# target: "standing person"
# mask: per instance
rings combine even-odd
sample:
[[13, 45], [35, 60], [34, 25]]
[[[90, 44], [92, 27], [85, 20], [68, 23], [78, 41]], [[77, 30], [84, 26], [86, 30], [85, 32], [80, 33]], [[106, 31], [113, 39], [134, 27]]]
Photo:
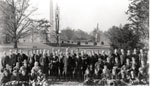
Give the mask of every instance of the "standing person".
[[[139, 57], [139, 61], [144, 61], [146, 64], [147, 60], [147, 56], [146, 53], [144, 53], [143, 49], [140, 49]], [[141, 62], [140, 63], [141, 65]]]
[[127, 57], [126, 61], [125, 66], [126, 71], [129, 71], [131, 67], [131, 64], [129, 59]]
[[88, 58], [87, 54], [86, 54], [83, 52], [81, 52], [82, 64], [82, 75], [84, 75], [86, 68], [87, 70], [88, 62]]
[[[135, 48], [133, 51], [132, 57], [134, 58], [136, 63], [140, 63], [139, 59], [139, 55], [137, 54], [137, 50]], [[137, 64], [137, 67], [141, 66], [139, 65], [141, 64]]]
[[81, 80], [83, 76], [82, 75], [82, 61], [81, 57], [79, 53], [77, 53], [76, 56], [76, 63], [75, 72], [75, 76], [77, 80]]
[[40, 59], [42, 55], [41, 55], [39, 50], [36, 50], [36, 55], [35, 53], [34, 60], [38, 62], [39, 62]]
[[113, 63], [111, 62], [111, 58], [109, 57], [108, 56], [105, 62], [105, 65], [107, 65], [108, 69], [111, 70], [113, 66]]
[[64, 74], [66, 80], [68, 77], [68, 59], [69, 57], [68, 52], [65, 52], [65, 55], [63, 63], [64, 61]]
[[120, 60], [120, 56], [117, 49], [114, 49], [114, 53], [112, 54], [113, 62], [115, 62], [115, 58], [118, 58], [119, 62]]
[[63, 76], [64, 65], [63, 60], [64, 60], [64, 56], [62, 52], [60, 52], [59, 59], [59, 76]]
[[26, 54], [25, 55], [21, 49], [20, 49], [18, 54], [17, 55], [17, 61], [20, 62], [21, 66], [23, 64], [21, 63], [25, 60], [28, 60], [28, 56]]
[[53, 76], [57, 77], [58, 75], [58, 56], [55, 54], [57, 53], [55, 53], [52, 58], [52, 71], [51, 69], [52, 73], [51, 71], [52, 75]]
[[72, 49], [71, 52], [69, 56], [70, 56], [70, 64], [69, 62], [70, 66], [70, 77], [73, 78], [74, 78], [75, 73], [75, 69], [76, 63], [75, 61], [76, 55]]
[[115, 66], [118, 68], [122, 67], [121, 66], [120, 62], [117, 57], [113, 58], [115, 59], [114, 63], [114, 67]]
[[17, 61], [17, 57], [15, 53], [13, 52], [11, 51], [13, 50], [10, 50], [9, 59], [9, 65], [13, 68], [15, 65]]
[[48, 51], [47, 49], [46, 53], [47, 53], [48, 65], [48, 75], [51, 75], [51, 64], [52, 58], [52, 54], [49, 49]]
[[102, 60], [106, 61], [107, 56], [105, 52], [106, 51], [102, 51], [101, 57], [99, 57], [103, 59]]
[[43, 54], [39, 61], [40, 63], [41, 68], [43, 72], [47, 77], [48, 73], [48, 58], [46, 54], [46, 51], [44, 49]]
[[125, 59], [126, 56], [125, 55], [124, 49], [119, 50], [121, 51], [120, 58], [120, 62], [122, 67], [124, 65], [126, 57]]
[[96, 62], [95, 67], [95, 78], [96, 78], [100, 79], [101, 77], [102, 71], [104, 64], [101, 58], [100, 59], [99, 57], [98, 62]]
[[28, 61], [30, 69], [31, 70], [34, 65], [35, 60], [34, 59], [34, 55], [31, 50], [30, 52], [29, 50]]
[[88, 66], [91, 65], [92, 67], [92, 71], [94, 74], [95, 64], [95, 57], [96, 59], [94, 52], [93, 50], [92, 52], [87, 55], [88, 59], [87, 57], [88, 61], [88, 64], [87, 62]]
[[72, 77], [73, 75], [73, 66], [74, 64], [73, 59], [70, 54], [69, 52], [67, 55], [68, 60], [67, 61], [67, 76], [69, 81]]
[[127, 50], [126, 59], [128, 58], [131, 62], [131, 59], [132, 55], [130, 50]]
[[1, 61], [2, 69], [6, 68], [6, 64], [8, 64], [9, 58], [9, 57], [5, 51], [4, 50], [3, 55], [1, 59]]

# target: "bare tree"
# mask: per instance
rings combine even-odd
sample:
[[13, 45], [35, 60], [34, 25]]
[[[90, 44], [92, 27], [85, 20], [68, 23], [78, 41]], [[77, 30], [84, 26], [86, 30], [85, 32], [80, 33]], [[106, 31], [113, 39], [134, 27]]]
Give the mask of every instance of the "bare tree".
[[14, 48], [17, 48], [18, 40], [21, 38], [23, 38], [30, 34], [31, 30], [31, 25], [33, 21], [33, 20], [28, 17], [30, 17], [32, 13], [36, 11], [36, 8], [32, 8], [33, 9], [31, 10], [28, 9], [32, 9], [29, 7], [31, 7], [29, 3], [30, 0], [4, 0], [5, 3], [5, 7], [4, 5], [0, 5], [0, 11], [1, 9], [3, 13], [7, 16], [9, 17], [4, 21], [8, 21], [5, 24], [6, 28], [5, 29], [7, 30], [5, 30], [7, 34], [11, 37], [12, 37], [14, 45]]
[[39, 28], [37, 28], [40, 33], [39, 34], [43, 37], [41, 38], [45, 39], [46, 43], [49, 43], [50, 42], [49, 37], [50, 32], [49, 34], [50, 30], [49, 32], [49, 27], [51, 27], [51, 26], [48, 20], [44, 19], [39, 20], [37, 21], [38, 25], [35, 25]]

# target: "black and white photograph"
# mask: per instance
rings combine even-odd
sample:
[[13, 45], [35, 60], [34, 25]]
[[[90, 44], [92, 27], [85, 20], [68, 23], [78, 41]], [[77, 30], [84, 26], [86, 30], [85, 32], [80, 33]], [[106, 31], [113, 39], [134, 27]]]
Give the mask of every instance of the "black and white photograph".
[[149, 0], [0, 0], [0, 86], [149, 86], [149, 60], [150, 56], [149, 45]]

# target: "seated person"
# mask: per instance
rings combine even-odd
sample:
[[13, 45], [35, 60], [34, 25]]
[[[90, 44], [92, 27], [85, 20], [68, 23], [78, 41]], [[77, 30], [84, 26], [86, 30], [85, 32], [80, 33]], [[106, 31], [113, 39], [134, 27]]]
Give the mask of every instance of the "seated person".
[[136, 77], [138, 74], [138, 70], [135, 65], [132, 65], [129, 71], [133, 71]]
[[27, 86], [28, 86], [29, 80], [29, 75], [27, 73], [25, 68], [24, 67], [21, 71], [20, 76], [20, 81], [22, 81], [22, 85]]
[[131, 64], [129, 58], [126, 59], [125, 68], [127, 72], [127, 74], [129, 74], [131, 66]]
[[129, 77], [126, 75], [125, 70], [121, 70], [118, 74], [118, 76], [119, 80], [120, 80], [126, 83], [127, 82], [129, 82]]
[[135, 73], [132, 69], [132, 71], [130, 71], [130, 83], [133, 84], [137, 84], [137, 78]]
[[6, 69], [10, 71], [9, 72], [10, 74], [13, 70], [12, 67], [8, 64], [6, 64]]
[[36, 86], [34, 85], [37, 81], [37, 72], [36, 74], [34, 70], [31, 70], [30, 77], [30, 81], [33, 86]]
[[137, 69], [138, 65], [135, 58], [133, 56], [132, 58], [132, 63], [131, 61], [132, 65], [134, 65]]
[[31, 73], [30, 72], [30, 68], [27, 62], [27, 60], [24, 60], [23, 62], [23, 66], [21, 67], [24, 67], [26, 71], [27, 74]]
[[20, 63], [18, 62], [17, 62], [14, 68], [13, 69], [13, 70], [16, 69], [19, 71], [20, 67]]
[[9, 80], [10, 82], [10, 77], [9, 70], [5, 69], [3, 70], [3, 74], [0, 84], [1, 86], [5, 86], [8, 85]]
[[84, 79], [84, 84], [92, 84], [93, 82], [93, 77], [94, 73], [93, 75], [92, 65], [91, 65], [89, 66], [88, 66], [85, 72], [84, 77], [85, 81]]
[[103, 67], [103, 63], [104, 64], [101, 59], [102, 58], [98, 58], [98, 62], [96, 62], [95, 67], [95, 78], [99, 79], [101, 76], [102, 71]]
[[20, 80], [19, 73], [17, 69], [15, 69], [15, 71], [14, 69], [10, 79], [12, 83], [12, 85], [18, 86], [18, 81]]
[[110, 79], [110, 72], [108, 68], [107, 69], [107, 65], [104, 65], [104, 67], [102, 71], [103, 71], [101, 75], [101, 78], [104, 79]]
[[38, 70], [41, 69], [38, 62], [37, 61], [34, 63], [34, 67], [31, 69], [35, 72], [33, 73], [38, 73]]
[[115, 67], [120, 68], [121, 66], [121, 64], [117, 57], [115, 57], [114, 66], [117, 66]]
[[148, 69], [148, 65], [143, 61], [141, 61], [141, 66], [139, 67], [143, 69], [143, 71], [147, 73], [149, 68]]
[[111, 61], [111, 57], [107, 57], [106, 60], [105, 64], [106, 64], [109, 70], [111, 70], [113, 66], [112, 62]]
[[111, 79], [116, 79], [114, 80], [118, 79], [118, 76], [116, 70], [118, 69], [115, 67], [113, 67], [112, 72], [110, 78]]
[[147, 77], [149, 76], [144, 72], [144, 68], [140, 67], [142, 68], [139, 68], [138, 79], [139, 83], [142, 84], [147, 84], [148, 82]]
[[39, 70], [38, 70], [37, 83], [38, 85], [42, 85], [43, 86], [45, 84], [47, 84], [46, 80], [46, 76], [45, 75], [42, 71], [41, 69]]

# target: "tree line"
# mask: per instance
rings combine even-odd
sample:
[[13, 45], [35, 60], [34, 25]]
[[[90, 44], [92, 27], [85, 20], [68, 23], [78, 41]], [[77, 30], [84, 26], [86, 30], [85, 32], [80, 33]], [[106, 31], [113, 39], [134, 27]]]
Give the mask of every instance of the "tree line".
[[[79, 41], [83, 40], [95, 42], [96, 41], [100, 41], [100, 39], [101, 38], [97, 38], [98, 40], [96, 40], [95, 34], [98, 34], [98, 37], [102, 36], [100, 35], [102, 34], [107, 37], [108, 37], [111, 48], [121, 48], [130, 49], [135, 47], [139, 47], [140, 48], [145, 46], [148, 47], [149, 31], [149, 0], [131, 0], [129, 6], [128, 11], [127, 9], [126, 13], [129, 17], [128, 16], [128, 21], [130, 21], [130, 22], [122, 26], [112, 26], [108, 31], [104, 32], [101, 31], [96, 28], [92, 31], [93, 32], [88, 33], [82, 30], [75, 30], [70, 27], [66, 27], [65, 29], [61, 30], [60, 37], [61, 40], [68, 40]], [[48, 20], [44, 19], [37, 20], [29, 18], [37, 9], [38, 8], [31, 8], [31, 5], [29, 4], [30, 0], [4, 0], [4, 5], [2, 4], [0, 5], [0, 9], [4, 14], [4, 15], [8, 17], [9, 18], [4, 18], [4, 20], [2, 20], [4, 23], [5, 28], [4, 29], [4, 34], [7, 34], [7, 36], [11, 37], [12, 41], [14, 44], [14, 48], [18, 48], [17, 47], [18, 40], [23, 38], [33, 33], [33, 30], [45, 38], [45, 39], [48, 43], [50, 39], [48, 35], [50, 34], [53, 35], [54, 38], [56, 38], [56, 31], [51, 32], [53, 33], [48, 33], [51, 26], [51, 25]]]

